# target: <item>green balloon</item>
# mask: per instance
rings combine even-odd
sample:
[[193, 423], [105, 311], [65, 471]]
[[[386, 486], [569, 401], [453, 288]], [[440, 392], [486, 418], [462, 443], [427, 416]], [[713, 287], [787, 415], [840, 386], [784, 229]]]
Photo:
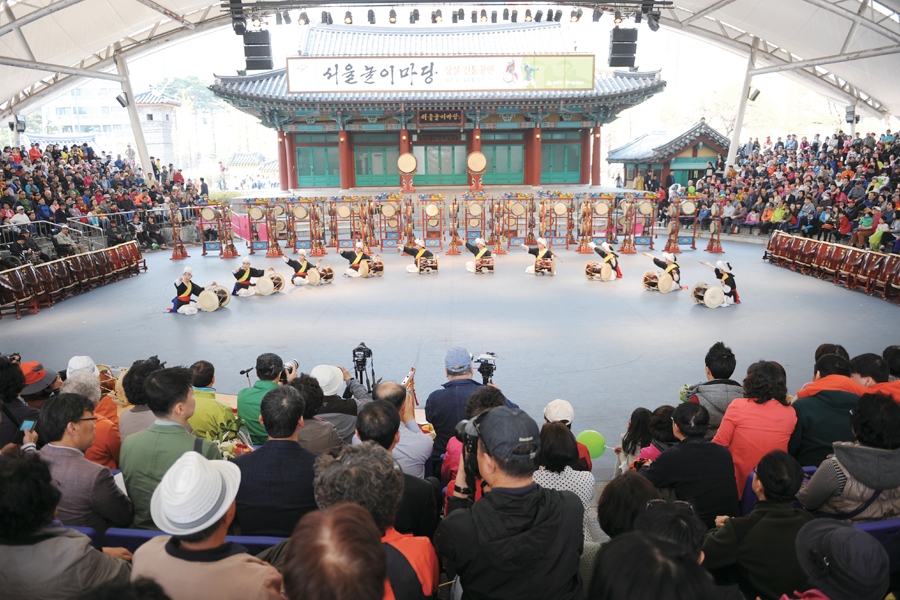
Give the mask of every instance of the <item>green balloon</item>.
[[585, 430], [578, 435], [576, 439], [587, 447], [590, 453], [591, 459], [595, 459], [603, 455], [606, 449], [606, 441], [603, 435], [596, 431], [592, 430]]

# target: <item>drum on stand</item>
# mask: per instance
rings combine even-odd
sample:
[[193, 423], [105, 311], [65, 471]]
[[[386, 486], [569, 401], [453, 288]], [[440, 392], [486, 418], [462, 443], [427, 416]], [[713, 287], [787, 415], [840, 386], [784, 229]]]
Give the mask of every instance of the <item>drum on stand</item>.
[[436, 217], [440, 211], [438, 205], [431, 203], [425, 206], [425, 214], [429, 217]]
[[510, 211], [515, 217], [519, 217], [525, 214], [526, 210], [524, 205], [520, 202], [515, 202], [510, 206]]
[[668, 274], [664, 274], [659, 277], [657, 288], [661, 293], [667, 293], [673, 289], [675, 285], [673, 278]]
[[308, 214], [307, 208], [301, 205], [298, 205], [293, 208], [293, 214], [296, 219], [305, 219]]
[[468, 211], [470, 215], [474, 217], [478, 217], [482, 215], [483, 209], [480, 203], [470, 203], [468, 206]]
[[468, 226], [474, 229], [475, 228], [479, 227], [480, 223], [480, 219], [478, 219], [473, 218], [468, 220]]
[[478, 173], [485, 171], [487, 164], [486, 156], [481, 151], [476, 151], [468, 154], [466, 161], [467, 168], [471, 171]]
[[436, 256], [428, 258], [422, 258], [417, 260], [417, 264], [418, 268], [420, 274], [438, 273], [438, 260]]
[[568, 205], [564, 202], [558, 202], [553, 205], [553, 210], [556, 215], [561, 216], [566, 214], [568, 210]]
[[594, 208], [594, 212], [599, 216], [606, 216], [609, 212], [609, 204], [605, 201], [602, 200], [595, 203]]
[[684, 215], [693, 215], [696, 210], [696, 204], [692, 201], [688, 200], [681, 203], [681, 210]]
[[409, 153], [404, 153], [398, 157], [398, 171], [401, 173], [407, 174], [415, 172], [417, 168], [417, 160], [413, 154]]
[[650, 216], [653, 212], [653, 204], [649, 201], [642, 201], [638, 206], [638, 210], [642, 216]]
[[643, 274], [642, 279], [642, 284], [644, 289], [648, 290], [653, 291], [657, 290], [659, 281], [659, 275], [656, 271], [648, 270]]
[[392, 202], [388, 202], [381, 207], [381, 211], [383, 216], [388, 219], [393, 218], [397, 211], [397, 206]]
[[275, 218], [281, 217], [284, 213], [284, 207], [281, 205], [276, 204], [272, 208], [273, 213]]
[[338, 217], [343, 218], [349, 218], [351, 215], [351, 209], [347, 204], [343, 204], [338, 206], [336, 210]]
[[211, 207], [203, 207], [200, 212], [202, 218], [206, 221], [215, 221], [217, 216], [216, 210]]
[[480, 273], [485, 274], [490, 273], [494, 273], [494, 261], [493, 257], [488, 257], [484, 258], [475, 260], [475, 269], [476, 273]]
[[262, 220], [264, 218], [264, 214], [262, 208], [255, 206], [251, 206], [248, 210], [248, 216], [252, 219], [256, 221]]

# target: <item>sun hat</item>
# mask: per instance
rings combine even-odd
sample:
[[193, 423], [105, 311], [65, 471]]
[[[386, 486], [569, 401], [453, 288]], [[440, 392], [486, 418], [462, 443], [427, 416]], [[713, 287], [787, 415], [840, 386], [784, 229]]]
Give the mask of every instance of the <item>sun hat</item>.
[[150, 513], [155, 525], [161, 530], [171, 535], [188, 535], [202, 531], [217, 522], [229, 509], [237, 494], [241, 479], [241, 470], [229, 460], [209, 460], [197, 452], [188, 451], [175, 461], [165, 474], [151, 497]]
[[26, 386], [22, 392], [23, 395], [29, 395], [38, 393], [53, 383], [57, 376], [56, 372], [46, 370], [44, 366], [38, 362], [28, 362], [20, 364], [20, 367], [26, 379]]
[[310, 375], [317, 380], [325, 396], [332, 396], [337, 394], [340, 390], [343, 383], [343, 373], [338, 367], [329, 365], [318, 365], [311, 371]]
[[93, 360], [87, 356], [76, 356], [71, 358], [67, 366], [66, 375], [67, 379], [76, 374], [83, 373], [88, 373], [96, 377], [99, 377], [99, 370]]

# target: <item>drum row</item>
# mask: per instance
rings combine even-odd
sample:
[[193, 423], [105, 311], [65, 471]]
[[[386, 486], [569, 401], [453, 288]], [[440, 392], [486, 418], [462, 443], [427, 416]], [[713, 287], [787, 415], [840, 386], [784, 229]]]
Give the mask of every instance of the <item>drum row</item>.
[[781, 266], [826, 280], [831, 279], [835, 285], [843, 285], [848, 289], [862, 288], [868, 295], [880, 294], [885, 301], [897, 296], [900, 304], [900, 255], [888, 254], [795, 236], [777, 230], [770, 239], [763, 258], [777, 265]]
[[12, 269], [0, 272], [0, 315], [15, 313], [18, 319], [23, 311], [37, 313], [41, 306], [50, 306], [73, 295], [89, 291], [96, 287], [140, 273], [142, 269], [146, 271], [147, 267], [136, 242], [132, 241], [112, 247], [67, 257], [38, 265], [28, 264]]

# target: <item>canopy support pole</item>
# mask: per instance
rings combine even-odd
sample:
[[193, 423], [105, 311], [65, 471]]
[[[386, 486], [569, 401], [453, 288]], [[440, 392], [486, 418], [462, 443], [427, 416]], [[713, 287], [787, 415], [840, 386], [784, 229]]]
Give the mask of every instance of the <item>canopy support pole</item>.
[[126, 108], [129, 116], [145, 180], [149, 185], [153, 176], [153, 169], [151, 165], [147, 148], [135, 102], [135, 96], [132, 89], [127, 63], [125, 58], [117, 49], [115, 58], [118, 74], [123, 77], [121, 84], [122, 88], [125, 93], [127, 101]]
[[756, 54], [759, 38], [754, 37], [752, 42], [743, 84], [740, 93], [739, 107], [733, 130], [726, 161], [726, 169], [730, 166], [735, 165], [735, 159], [740, 142], [740, 138], [745, 112], [747, 107], [750, 85], [753, 77], [752, 72], [755, 66]]

